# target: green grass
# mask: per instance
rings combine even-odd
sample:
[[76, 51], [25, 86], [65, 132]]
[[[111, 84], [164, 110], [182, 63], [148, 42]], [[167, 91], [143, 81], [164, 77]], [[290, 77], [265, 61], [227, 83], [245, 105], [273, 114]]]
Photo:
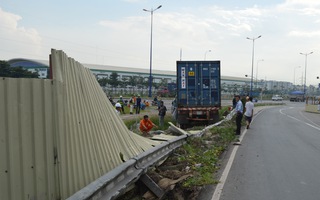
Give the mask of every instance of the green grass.
[[[172, 116], [171, 114], [167, 114], [164, 119], [164, 126], [162, 128], [160, 127], [159, 126], [159, 116], [157, 115], [149, 115], [149, 119], [155, 124], [159, 127], [157, 129], [155, 126], [152, 130], [154, 131], [157, 130], [167, 130], [169, 127], [170, 126], [168, 122], [172, 122], [173, 121]], [[136, 126], [140, 121], [143, 117], [142, 116], [137, 120], [138, 119], [134, 119], [124, 120], [125, 125], [132, 131], [136, 133], [139, 133], [139, 130], [135, 128]], [[173, 123], [175, 123], [174, 121]]]
[[[130, 107], [126, 106], [124, 106], [124, 110], [125, 114], [120, 113], [122, 114], [120, 115], [129, 115], [130, 113]], [[140, 109], [140, 113], [147, 113], [147, 110], [152, 108], [153, 110], [153, 107], [149, 107], [144, 110]], [[136, 109], [133, 109], [133, 113], [135, 114], [136, 113]]]
[[[235, 140], [234, 130], [235, 126], [231, 121], [229, 122], [224, 122], [221, 126], [215, 127], [209, 130], [210, 131], [200, 138], [190, 138], [186, 144], [181, 148], [184, 150], [180, 150], [180, 155], [177, 160], [186, 162], [190, 165], [194, 175], [183, 182], [182, 186], [188, 188], [188, 187], [199, 186], [218, 183], [214, 178], [214, 174], [218, 168], [217, 162], [218, 162], [221, 155], [225, 150], [230, 143]], [[213, 143], [210, 145], [206, 145], [210, 140]]]
[[[189, 188], [211, 184], [216, 184], [218, 181], [214, 177], [219, 165], [217, 164], [222, 154], [231, 142], [235, 140], [236, 136], [234, 135], [235, 125], [235, 116], [232, 120], [224, 122], [219, 126], [214, 127], [209, 130], [201, 137], [189, 137], [186, 144], [176, 150], [174, 156], [167, 159], [165, 163], [168, 162], [168, 166], [174, 163], [186, 163], [186, 165], [190, 167], [190, 171], [193, 172], [193, 176], [185, 180], [181, 183], [181, 187], [187, 189]], [[126, 126], [130, 129], [136, 125], [142, 119], [131, 119], [125, 121]], [[167, 130], [169, 126], [168, 122], [173, 120], [170, 113], [165, 118], [164, 126], [161, 130]], [[150, 118], [157, 126], [159, 122], [159, 119], [157, 115], [149, 115]], [[223, 107], [220, 111], [220, 118], [222, 118], [222, 114], [228, 110], [228, 107]], [[135, 128], [134, 132], [138, 133], [140, 131]], [[158, 129], [154, 128], [154, 130], [160, 130]]]

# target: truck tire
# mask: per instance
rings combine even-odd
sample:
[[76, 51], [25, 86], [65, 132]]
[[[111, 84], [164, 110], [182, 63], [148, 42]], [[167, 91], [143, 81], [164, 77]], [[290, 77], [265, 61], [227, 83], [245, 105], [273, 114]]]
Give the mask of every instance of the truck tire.
[[187, 128], [188, 123], [189, 125], [189, 120], [186, 118], [189, 116], [185, 115], [178, 115], [177, 121], [181, 128], [183, 129]]

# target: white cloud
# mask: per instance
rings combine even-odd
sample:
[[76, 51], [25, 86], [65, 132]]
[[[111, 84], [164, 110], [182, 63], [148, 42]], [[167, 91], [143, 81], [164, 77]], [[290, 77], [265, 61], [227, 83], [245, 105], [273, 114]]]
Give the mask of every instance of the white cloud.
[[[219, 58], [219, 52], [228, 52], [230, 47], [242, 37], [241, 41], [246, 42], [245, 35], [253, 30], [257, 24], [261, 23], [261, 18], [269, 17], [263, 14], [267, 11], [257, 8], [257, 7], [239, 10], [227, 10], [217, 7], [205, 8], [189, 10], [183, 12], [165, 13], [164, 11], [154, 14], [154, 28], [153, 32], [154, 52], [153, 60], [155, 68], [163, 67], [173, 70], [171, 66], [175, 66], [175, 62], [179, 57], [180, 47], [183, 51], [183, 59], [203, 59], [203, 54], [206, 49], [211, 49], [213, 53], [207, 54], [208, 58], [212, 57]], [[128, 17], [117, 21], [105, 20], [98, 22], [101, 26], [106, 27], [106, 36], [108, 45], [117, 47], [122, 50], [124, 55], [136, 58], [141, 58], [145, 59], [145, 66], [148, 66], [148, 55], [150, 36], [150, 14], [142, 17]], [[233, 47], [236, 52], [238, 47]], [[233, 63], [238, 61], [229, 61]], [[252, 46], [248, 45], [248, 49]], [[110, 58], [107, 62], [111, 62]]]
[[285, 4], [288, 5], [298, 5], [313, 6], [320, 6], [320, 1], [318, 0], [286, 0]]
[[21, 16], [10, 13], [5, 11], [0, 8], [0, 36], [4, 41], [2, 42], [3, 46], [6, 46], [6, 50], [11, 51], [9, 50], [14, 51], [29, 52], [30, 54], [28, 55], [36, 54], [34, 55], [38, 54], [41, 50], [41, 40], [42, 40], [39, 34], [36, 29], [30, 28], [26, 28], [22, 26], [19, 26], [19, 22], [22, 18]]
[[278, 8], [279, 10], [288, 12], [297, 13], [302, 15], [313, 16], [319, 16], [320, 14], [320, 1], [318, 0], [288, 0], [284, 3], [279, 5]]
[[292, 31], [287, 35], [291, 36], [302, 37], [319, 37], [320, 35], [320, 31]]
[[[252, 43], [244, 38], [249, 37], [255, 37], [261, 34], [262, 38], [257, 43], [255, 57], [266, 61], [259, 65], [259, 75], [268, 79], [283, 80], [285, 72], [292, 71], [292, 66], [303, 65], [304, 60], [299, 56], [299, 52], [305, 50], [311, 50], [318, 52], [319, 46], [317, 40], [320, 34], [317, 27], [320, 22], [319, 17], [312, 15], [318, 12], [317, 2], [308, 3], [304, 1], [289, 1], [276, 7], [260, 7], [256, 6], [242, 9], [233, 8], [229, 9], [215, 6], [207, 7], [178, 8], [172, 12], [162, 9], [154, 14], [153, 41], [153, 68], [158, 69], [175, 71], [175, 63], [180, 57], [180, 49], [182, 49], [182, 60], [203, 60], [206, 50], [213, 50], [205, 55], [207, 59], [221, 60], [223, 64], [223, 75], [237, 76], [242, 77], [246, 73], [251, 72], [251, 59]], [[113, 20], [108, 19], [99, 21], [99, 28], [86, 32], [87, 40], [79, 40], [85, 36], [68, 28], [62, 31], [57, 29], [57, 33], [64, 33], [64, 36], [79, 34], [79, 37], [63, 37], [65, 42], [59, 42], [58, 48], [63, 50], [80, 62], [132, 67], [149, 68], [150, 42], [150, 13], [140, 14], [140, 16], [126, 16]], [[2, 45], [1, 35], [6, 34], [8, 39], [33, 43], [32, 50], [39, 47], [41, 43], [41, 38], [36, 30], [25, 26], [20, 16], [0, 10], [0, 41]], [[89, 43], [94, 48], [88, 47], [84, 48], [80, 45], [67, 48], [68, 41], [77, 44]], [[23, 48], [11, 41], [4, 47], [11, 48], [15, 45], [17, 50]], [[48, 38], [44, 37], [42, 45], [46, 45]], [[312, 59], [309, 67], [313, 66]], [[285, 79], [292, 79], [291, 75]], [[5, 33], [1, 30], [6, 27]], [[33, 56], [26, 56], [33, 59]], [[21, 52], [31, 52], [25, 50]], [[317, 62], [316, 57], [313, 62]]]

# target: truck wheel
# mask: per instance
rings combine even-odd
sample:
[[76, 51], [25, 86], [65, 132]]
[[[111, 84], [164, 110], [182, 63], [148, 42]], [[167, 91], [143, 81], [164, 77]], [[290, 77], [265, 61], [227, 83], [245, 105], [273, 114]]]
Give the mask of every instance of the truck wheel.
[[181, 125], [179, 126], [183, 129], [187, 128], [188, 123], [189, 125], [189, 120], [187, 119], [187, 115], [178, 115], [177, 122]]

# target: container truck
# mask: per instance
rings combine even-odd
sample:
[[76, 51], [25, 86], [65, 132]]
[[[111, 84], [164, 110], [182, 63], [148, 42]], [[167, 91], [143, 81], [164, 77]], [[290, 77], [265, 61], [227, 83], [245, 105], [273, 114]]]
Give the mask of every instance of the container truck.
[[290, 93], [289, 96], [289, 100], [292, 102], [303, 102], [304, 100], [304, 92], [300, 91], [294, 91]]
[[177, 61], [177, 98], [176, 96], [177, 115], [176, 119], [181, 128], [186, 128], [198, 125], [206, 125], [214, 123], [219, 120], [219, 110], [221, 106], [221, 89], [220, 91], [221, 84], [220, 65], [220, 61]]

